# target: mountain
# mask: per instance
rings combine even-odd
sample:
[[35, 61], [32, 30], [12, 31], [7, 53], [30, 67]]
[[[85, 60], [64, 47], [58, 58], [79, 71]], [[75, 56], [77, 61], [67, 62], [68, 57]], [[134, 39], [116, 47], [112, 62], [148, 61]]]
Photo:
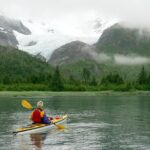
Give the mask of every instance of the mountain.
[[94, 60], [93, 56], [94, 56], [93, 46], [90, 46], [90, 45], [80, 41], [74, 41], [72, 42], [71, 42], [62, 46], [54, 51], [49, 60], [48, 63], [54, 66], [59, 65], [62, 73], [65, 77], [67, 77], [74, 76], [75, 78], [80, 80], [82, 77], [83, 69], [86, 69], [90, 71], [90, 72], [93, 76], [97, 76], [102, 72], [101, 68], [98, 63]]
[[35, 55], [39, 53], [43, 56], [44, 56], [48, 61], [50, 57], [54, 50], [60, 47], [65, 44], [69, 43], [73, 41], [81, 41], [88, 44], [92, 44], [95, 43], [104, 30], [109, 27], [117, 21], [111, 20], [101, 19], [96, 16], [95, 17], [91, 19], [91, 17], [79, 22], [75, 22], [73, 23], [69, 20], [63, 20], [62, 22], [58, 21], [59, 22], [53, 22], [53, 20], [48, 21], [50, 22], [45, 22], [33, 20], [22, 20], [23, 24], [33, 33], [30, 35], [26, 35], [15, 32], [16, 37], [19, 44], [18, 45], [19, 49], [23, 50], [31, 54]]
[[16, 31], [22, 34], [28, 35], [31, 34], [30, 30], [23, 25], [21, 21], [12, 19], [2, 16], [0, 16], [0, 45], [13, 47], [17, 48], [18, 43], [19, 44], [17, 39], [16, 38], [15, 34], [14, 36], [14, 31]]
[[142, 29], [132, 28], [126, 27], [120, 24], [116, 24], [111, 27], [105, 30], [96, 43], [92, 45], [89, 45], [85, 43], [79, 42], [73, 42], [66, 44], [63, 46], [55, 50], [50, 59], [48, 62], [51, 64], [55, 65], [68, 64], [82, 59], [87, 60], [89, 59], [96, 62], [97, 63], [102, 65], [103, 64], [126, 65], [140, 65], [149, 64], [150, 62], [150, 31], [146, 29]]
[[80, 41], [74, 41], [72, 42], [71, 42], [62, 46], [54, 51], [50, 58], [48, 62], [49, 63], [53, 65], [63, 65], [72, 63], [76, 62], [80, 60], [84, 60], [88, 59], [90, 60], [91, 58], [90, 51], [92, 48], [93, 47], [89, 45]]
[[22, 22], [20, 20], [12, 19], [2, 16], [0, 16], [0, 26], [6, 30], [9, 31], [13, 31], [14, 30], [22, 34], [27, 35], [31, 34], [31, 32], [28, 28], [24, 26]]
[[73, 41], [81, 41], [86, 43], [91, 44], [95, 43], [104, 30], [112, 25], [117, 21], [114, 20], [107, 20], [103, 18], [99, 18], [98, 16], [86, 18], [81, 21], [77, 23], [76, 22], [72, 23], [71, 21], [65, 20], [62, 22], [58, 21], [56, 22], [52, 20], [48, 22], [33, 20], [18, 20], [14, 19], [4, 16], [0, 15], [0, 45], [14, 47], [27, 52], [33, 55], [41, 54], [43, 56], [48, 60], [55, 49], [59, 48], [63, 45]]
[[55, 50], [52, 55], [48, 62], [53, 65], [60, 65], [63, 73], [67, 75], [70, 74], [76, 76], [76, 77], [81, 76], [83, 68], [88, 68], [93, 75], [100, 78], [104, 75], [112, 72], [118, 72], [126, 79], [135, 79], [137, 76], [142, 66], [145, 66], [146, 72], [150, 72], [149, 66], [150, 62], [150, 34], [148, 30], [144, 29], [135, 29], [126, 27], [119, 24], [116, 24], [111, 27], [105, 30], [96, 43], [92, 45], [89, 45], [78, 41], [69, 43]]
[[79, 42], [72, 42], [65, 45], [55, 50], [50, 59], [48, 62], [51, 64], [56, 65], [67, 64], [80, 60], [85, 59], [85, 60], [89, 59], [93, 61], [95, 61], [100, 64], [107, 63], [111, 63], [125, 65], [141, 65], [146, 63], [150, 63], [150, 33], [148, 30], [144, 29], [138, 29], [128, 28], [123, 26], [119, 24], [116, 24], [111, 27], [105, 30], [96, 43], [92, 45], [89, 45], [85, 43]]
[[46, 62], [46, 58], [39, 53], [33, 56], [43, 61], [44, 62]]
[[[16, 81], [25, 82], [32, 76], [39, 77], [37, 76], [42, 75], [44, 76], [50, 73], [51, 73], [52, 69], [50, 65], [47, 64], [47, 63], [40, 60], [32, 56], [27, 53], [11, 47], [8, 47], [0, 46], [0, 73], [1, 71], [0, 78], [0, 82], [2, 82], [6, 77], [10, 79], [12, 82], [16, 80]], [[41, 79], [44, 80], [44, 79], [45, 78]]]
[[145, 29], [129, 28], [120, 25], [120, 24], [116, 24], [111, 27], [105, 30], [102, 35], [96, 43], [94, 44], [98, 53], [102, 53], [101, 52], [112, 55], [116, 54], [127, 55], [135, 54], [141, 56], [149, 56], [150, 58], [150, 31]]

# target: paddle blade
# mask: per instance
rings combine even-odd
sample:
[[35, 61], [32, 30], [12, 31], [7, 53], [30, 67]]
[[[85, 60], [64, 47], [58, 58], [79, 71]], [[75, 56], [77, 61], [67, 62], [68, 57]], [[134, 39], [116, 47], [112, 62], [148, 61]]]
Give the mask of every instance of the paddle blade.
[[23, 107], [27, 109], [32, 110], [33, 108], [30, 103], [26, 100], [22, 100], [21, 104], [22, 104]]
[[64, 129], [65, 127], [64, 126], [59, 124], [54, 124], [56, 125], [58, 129]]

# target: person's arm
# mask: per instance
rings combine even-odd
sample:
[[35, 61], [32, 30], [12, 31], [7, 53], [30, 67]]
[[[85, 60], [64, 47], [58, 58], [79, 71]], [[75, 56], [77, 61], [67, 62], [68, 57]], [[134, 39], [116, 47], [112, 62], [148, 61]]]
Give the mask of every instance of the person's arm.
[[32, 120], [33, 112], [33, 110], [31, 114], [29, 117], [30, 120]]

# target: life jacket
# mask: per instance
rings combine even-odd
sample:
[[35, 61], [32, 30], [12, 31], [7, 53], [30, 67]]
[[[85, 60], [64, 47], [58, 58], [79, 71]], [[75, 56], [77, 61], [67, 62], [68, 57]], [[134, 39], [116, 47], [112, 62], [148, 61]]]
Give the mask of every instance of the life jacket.
[[35, 123], [42, 123], [41, 112], [39, 109], [35, 109], [32, 113], [32, 121]]

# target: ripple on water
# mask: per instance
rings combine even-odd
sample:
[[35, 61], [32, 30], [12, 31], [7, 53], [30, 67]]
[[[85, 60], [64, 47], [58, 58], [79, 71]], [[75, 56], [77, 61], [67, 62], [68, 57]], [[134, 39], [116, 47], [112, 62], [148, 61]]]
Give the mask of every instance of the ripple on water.
[[[12, 137], [11, 132], [17, 128], [21, 126], [27, 125], [29, 123], [28, 116], [32, 113], [21, 108], [17, 109], [20, 102], [15, 101], [15, 106], [11, 104], [11, 112], [7, 109], [10, 99], [2, 104], [0, 100], [1, 109], [5, 106], [5, 109], [0, 110], [0, 120], [1, 124], [0, 133], [0, 150], [66, 150], [150, 150], [150, 127], [149, 125], [150, 121], [149, 117], [150, 111], [149, 107], [150, 105], [149, 97], [144, 98], [136, 97], [122, 97], [119, 96], [115, 97], [98, 97], [90, 99], [89, 97], [83, 99], [82, 97], [74, 98], [76, 100], [67, 100], [63, 97], [52, 100], [47, 101], [46, 106], [45, 104], [47, 114], [56, 115], [58, 111], [61, 115], [65, 112], [72, 113], [69, 115], [68, 124], [64, 131], [55, 129], [51, 130], [48, 134], [31, 135], [17, 136]], [[36, 102], [31, 100], [32, 104]]]

